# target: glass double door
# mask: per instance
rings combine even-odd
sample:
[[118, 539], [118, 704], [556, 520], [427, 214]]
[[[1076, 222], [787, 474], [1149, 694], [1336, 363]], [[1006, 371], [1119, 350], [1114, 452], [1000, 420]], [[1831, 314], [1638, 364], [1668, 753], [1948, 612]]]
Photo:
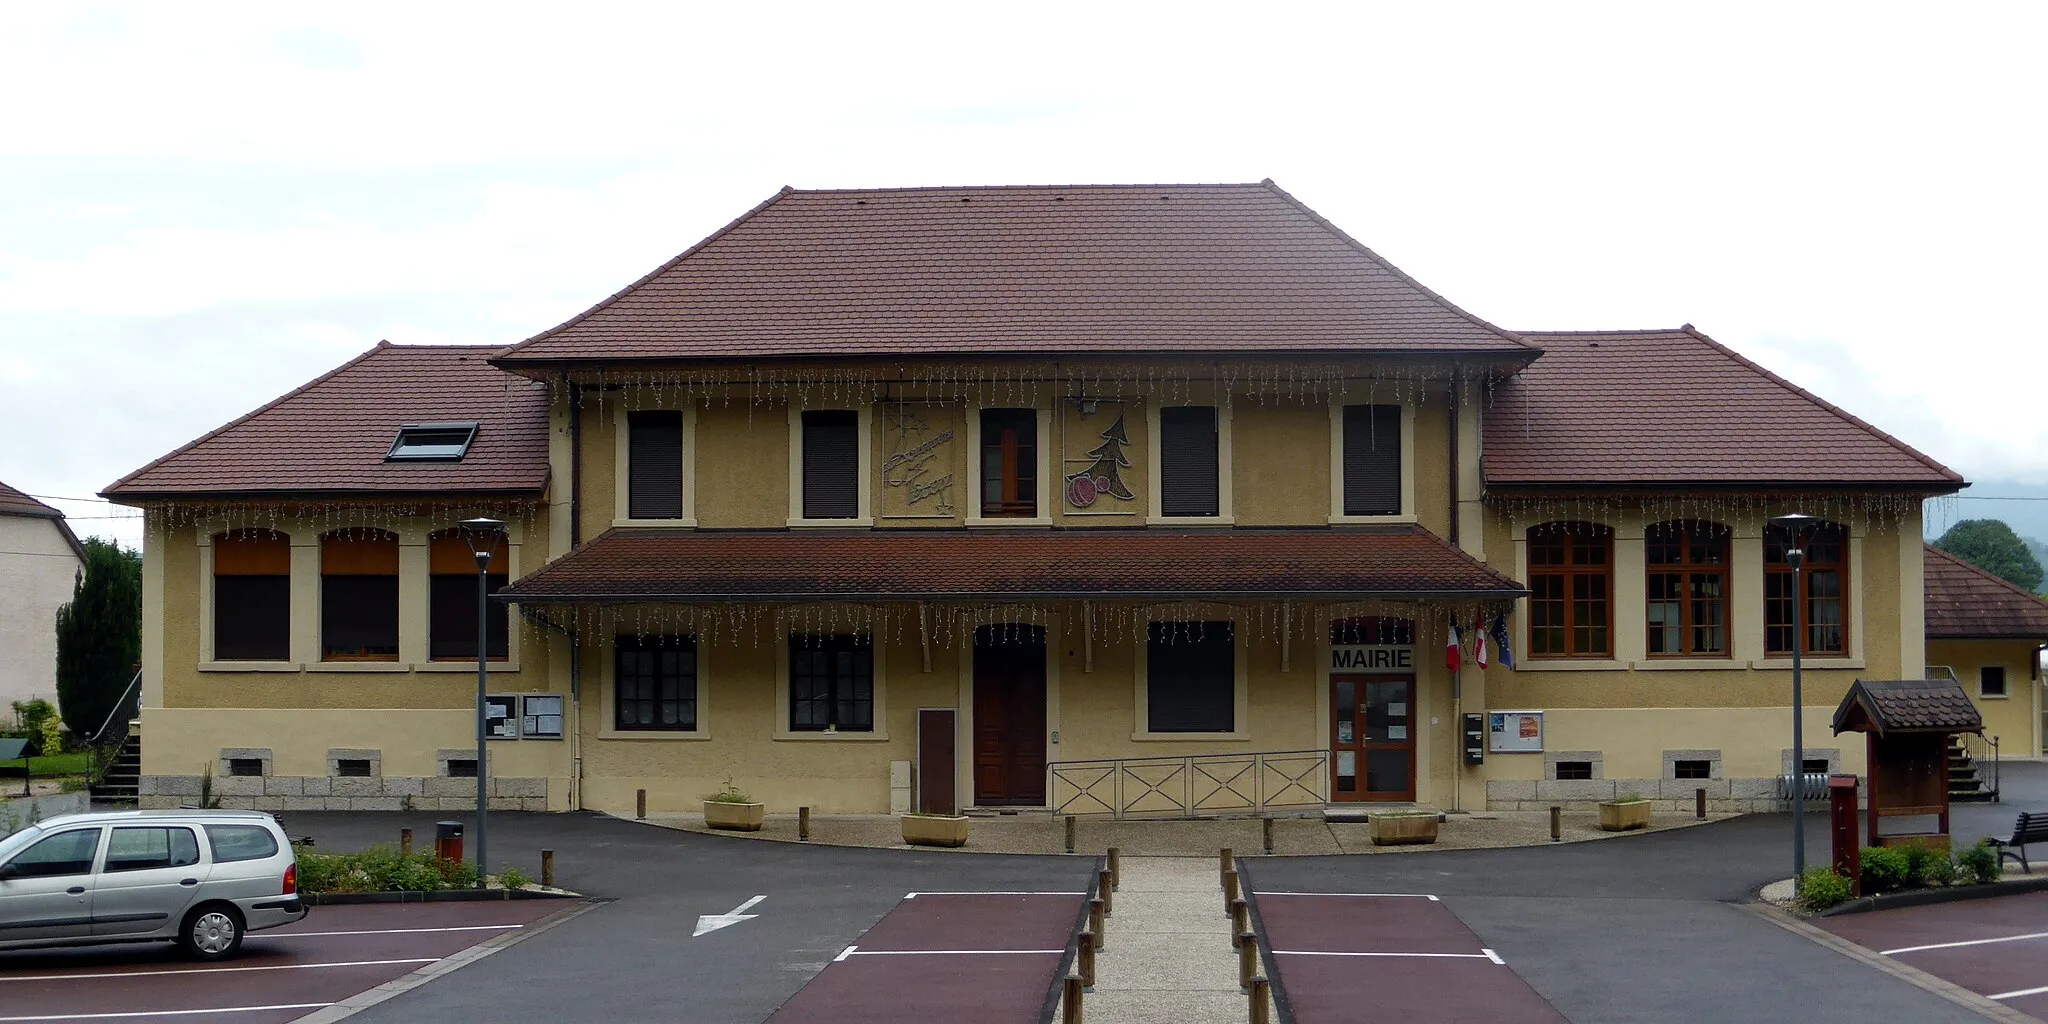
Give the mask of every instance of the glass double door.
[[1336, 801], [1370, 801], [1409, 802], [1415, 799], [1414, 677], [1410, 676], [1349, 675], [1331, 677], [1331, 800]]

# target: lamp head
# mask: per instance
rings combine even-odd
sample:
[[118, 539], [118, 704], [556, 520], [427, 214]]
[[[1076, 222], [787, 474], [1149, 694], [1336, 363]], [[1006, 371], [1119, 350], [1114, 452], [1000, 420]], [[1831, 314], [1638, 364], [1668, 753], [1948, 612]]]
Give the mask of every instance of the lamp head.
[[1803, 562], [1804, 556], [1803, 550], [1809, 531], [1821, 521], [1817, 517], [1800, 513], [1789, 513], [1771, 517], [1767, 521], [1770, 526], [1784, 531], [1787, 541], [1786, 555], [1788, 562], [1796, 568]]
[[459, 525], [466, 543], [477, 560], [480, 570], [487, 566], [492, 552], [505, 531], [506, 524], [501, 520], [485, 517], [479, 517], [462, 521]]

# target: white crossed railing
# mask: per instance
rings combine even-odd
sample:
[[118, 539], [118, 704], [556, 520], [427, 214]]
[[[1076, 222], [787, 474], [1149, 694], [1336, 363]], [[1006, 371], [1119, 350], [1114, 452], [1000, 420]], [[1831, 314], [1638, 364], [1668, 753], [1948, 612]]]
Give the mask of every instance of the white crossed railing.
[[1328, 750], [1283, 751], [1057, 762], [1048, 765], [1051, 807], [1058, 815], [1107, 815], [1113, 817], [1186, 817], [1321, 808], [1328, 800]]

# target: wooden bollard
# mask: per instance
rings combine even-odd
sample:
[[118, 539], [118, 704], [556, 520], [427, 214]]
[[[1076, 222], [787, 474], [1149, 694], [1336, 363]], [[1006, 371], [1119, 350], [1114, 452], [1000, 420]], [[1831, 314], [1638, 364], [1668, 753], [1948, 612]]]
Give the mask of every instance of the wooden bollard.
[[1550, 808], [1550, 839], [1554, 842], [1560, 841], [1561, 835], [1561, 807], [1553, 804]]
[[555, 885], [555, 878], [554, 849], [542, 849], [541, 854], [541, 884], [552, 889]]
[[1239, 886], [1239, 878], [1238, 873], [1234, 868], [1223, 873], [1223, 888], [1224, 900], [1227, 914], [1231, 903], [1240, 897]]
[[1068, 854], [1075, 854], [1076, 844], [1076, 816], [1070, 815], [1065, 817], [1064, 834], [1064, 851]]
[[1238, 945], [1242, 940], [1243, 935], [1249, 932], [1248, 903], [1241, 897], [1231, 901], [1230, 906], [1233, 946]]
[[413, 848], [413, 828], [408, 827], [400, 829], [400, 847], [402, 856], [410, 856]]
[[798, 838], [800, 842], [808, 842], [810, 838], [810, 808], [806, 806], [800, 806], [798, 812]]
[[1096, 946], [1094, 933], [1085, 929], [1079, 934], [1078, 963], [1083, 992], [1094, 990], [1096, 977]]
[[647, 791], [639, 788], [636, 792], [636, 818], [639, 820], [645, 820], [647, 813]]
[[1240, 989], [1248, 989], [1253, 978], [1257, 973], [1258, 954], [1256, 936], [1248, 930], [1239, 934], [1237, 947], [1240, 973]]
[[1105, 901], [1103, 897], [1098, 896], [1089, 900], [1090, 929], [1096, 937], [1095, 941], [1097, 950], [1106, 948], [1106, 917]]
[[1232, 848], [1224, 847], [1219, 850], [1219, 874], [1233, 870], [1234, 862], [1234, 854]]
[[1696, 788], [1696, 819], [1705, 819], [1707, 812], [1707, 796], [1705, 788]]
[[1063, 979], [1062, 994], [1062, 1024], [1083, 1024], [1084, 1019], [1082, 1006], [1083, 986], [1078, 973], [1070, 973]]
[[1096, 896], [1102, 900], [1105, 916], [1113, 913], [1112, 903], [1114, 888], [1108, 868], [1104, 868], [1098, 873], [1096, 889]]
[[1249, 986], [1249, 1024], [1269, 1024], [1270, 1018], [1269, 1008], [1270, 990], [1270, 981], [1262, 974], [1253, 977]]
[[1262, 819], [1263, 852], [1267, 855], [1272, 855], [1274, 851], [1274, 819], [1269, 815]]
[[1107, 867], [1110, 879], [1110, 889], [1114, 890], [1120, 887], [1120, 848], [1112, 846], [1107, 849]]

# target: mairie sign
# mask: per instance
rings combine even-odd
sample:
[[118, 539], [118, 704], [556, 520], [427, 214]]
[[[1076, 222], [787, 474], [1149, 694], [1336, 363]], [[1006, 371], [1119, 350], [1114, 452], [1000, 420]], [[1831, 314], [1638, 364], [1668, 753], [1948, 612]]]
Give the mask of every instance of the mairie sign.
[[1414, 648], [1410, 646], [1372, 645], [1332, 645], [1330, 666], [1333, 671], [1387, 670], [1392, 671], [1414, 671]]

